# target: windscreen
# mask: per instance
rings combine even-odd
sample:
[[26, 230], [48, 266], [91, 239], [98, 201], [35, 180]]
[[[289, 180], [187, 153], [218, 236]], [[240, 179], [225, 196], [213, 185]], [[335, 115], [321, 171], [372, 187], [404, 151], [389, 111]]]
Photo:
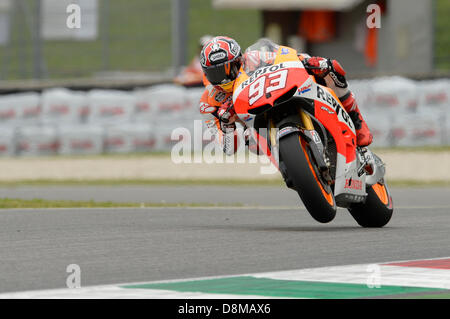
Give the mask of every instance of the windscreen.
[[274, 64], [276, 53], [279, 49], [279, 45], [275, 44], [271, 40], [263, 38], [258, 41], [254, 44], [247, 48], [244, 54], [243, 70], [247, 73], [248, 76], [251, 76], [256, 69], [263, 67]]

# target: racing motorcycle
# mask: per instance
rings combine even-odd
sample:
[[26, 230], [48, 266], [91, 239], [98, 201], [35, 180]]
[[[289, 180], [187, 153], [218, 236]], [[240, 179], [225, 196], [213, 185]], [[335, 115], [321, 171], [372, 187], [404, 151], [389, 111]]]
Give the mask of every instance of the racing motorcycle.
[[393, 200], [384, 178], [385, 168], [381, 159], [366, 147], [357, 147], [356, 142], [355, 127], [350, 117], [333, 91], [317, 82], [313, 76], [309, 75], [294, 49], [276, 44], [266, 39], [262, 39], [247, 49], [244, 55], [244, 61], [234, 86], [233, 97], [234, 109], [241, 122], [249, 129], [251, 140], [255, 143], [260, 154], [266, 154], [281, 173], [287, 186], [297, 192], [311, 216], [319, 222], [326, 223], [333, 220], [338, 206], [346, 208], [361, 227], [382, 227], [388, 223], [393, 213]]

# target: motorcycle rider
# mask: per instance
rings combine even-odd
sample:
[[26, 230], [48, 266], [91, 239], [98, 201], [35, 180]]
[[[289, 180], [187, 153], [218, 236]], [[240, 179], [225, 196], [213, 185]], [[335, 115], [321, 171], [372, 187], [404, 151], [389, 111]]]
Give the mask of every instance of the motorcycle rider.
[[[200, 61], [204, 74], [203, 82], [206, 87], [200, 101], [200, 113], [207, 115], [206, 124], [208, 128], [218, 127], [219, 141], [224, 147], [225, 152], [224, 133], [235, 129], [238, 118], [234, 111], [232, 103], [233, 85], [244, 59], [239, 45], [234, 39], [223, 36], [216, 36], [205, 44], [200, 54]], [[361, 114], [353, 93], [348, 88], [348, 84], [345, 77], [346, 73], [340, 64], [336, 60], [320, 57], [311, 57], [306, 54], [298, 54], [299, 59], [304, 65], [308, 73], [314, 76], [317, 82], [331, 88], [336, 94], [355, 125], [358, 146], [366, 146], [371, 144], [373, 137]], [[237, 138], [235, 133], [234, 152], [237, 148]], [[249, 56], [250, 60], [257, 57]]]

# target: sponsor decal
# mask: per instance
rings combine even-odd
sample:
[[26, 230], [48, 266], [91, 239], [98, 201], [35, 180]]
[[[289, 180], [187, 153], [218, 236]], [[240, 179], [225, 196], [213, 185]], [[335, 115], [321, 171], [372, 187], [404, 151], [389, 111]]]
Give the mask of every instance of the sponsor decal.
[[156, 143], [156, 139], [135, 139], [133, 142], [133, 144], [137, 147], [144, 147], [142, 148], [149, 147], [153, 147]]
[[28, 118], [28, 117], [32, 117], [40, 114], [40, 108], [38, 107], [32, 107], [34, 108], [25, 109], [23, 112], [23, 117]]
[[329, 73], [331, 77], [337, 86], [343, 88], [347, 85], [346, 84], [341, 82], [335, 74], [334, 72], [331, 72]]
[[362, 190], [363, 183], [362, 182], [362, 181], [350, 179], [346, 179], [345, 186], [344, 188], [358, 190]]
[[214, 96], [215, 101], [219, 102], [220, 103], [224, 102], [224, 101], [227, 96], [228, 95], [224, 92], [217, 91], [215, 95]]
[[241, 84], [241, 88], [243, 89], [248, 85], [254, 82], [259, 76], [264, 74], [268, 72], [274, 72], [281, 69], [284, 69], [285, 67], [282, 62], [280, 64], [269, 66], [267, 66], [263, 68], [257, 69], [252, 76]]
[[69, 112], [70, 111], [68, 106], [66, 105], [52, 105], [50, 108], [50, 113], [57, 113], [64, 114], [68, 114]]
[[205, 120], [205, 124], [208, 129], [214, 128], [216, 127], [215, 122], [214, 120]]
[[321, 143], [321, 140], [319, 134], [315, 131], [311, 131], [311, 134], [315, 143], [318, 144], [316, 143]]
[[247, 115], [241, 119], [246, 122], [251, 120], [252, 119], [251, 115]]
[[329, 114], [333, 114], [336, 113], [332, 111], [324, 106], [321, 106], [321, 109], [329, 113]]
[[301, 94], [303, 94], [307, 92], [311, 91], [312, 84], [309, 84], [309, 85], [302, 87], [299, 89], [298, 88], [298, 93]]
[[15, 111], [11, 109], [12, 110], [0, 111], [0, 118], [12, 118], [16, 116], [16, 115]]
[[215, 112], [218, 109], [214, 106], [212, 106], [207, 103], [201, 102], [200, 105], [200, 113], [207, 114]]
[[224, 52], [217, 52], [212, 54], [211, 54], [209, 59], [210, 59], [211, 62], [213, 62], [226, 58], [226, 53]]
[[72, 148], [77, 149], [91, 149], [95, 146], [94, 145], [91, 141], [82, 141], [74, 140], [73, 142], [72, 140], [70, 144]]
[[234, 104], [240, 94], [250, 85], [254, 83], [261, 77], [266, 73], [271, 73], [279, 70], [284, 73], [284, 70], [279, 69], [300, 68], [304, 68], [303, 64], [299, 61], [286, 61], [288, 62], [283, 62], [279, 64], [262, 67], [256, 70], [249, 78], [238, 85], [236, 85], [233, 94], [233, 100]]
[[324, 60], [320, 60], [319, 63], [319, 67], [323, 69], [327, 69], [329, 67], [328, 62], [326, 59], [322, 59]]
[[284, 55], [289, 54], [289, 49], [285, 48], [282, 48], [281, 51], [281, 55]]
[[200, 63], [202, 66], [206, 66], [206, 57], [204, 51], [203, 49], [200, 55]]
[[241, 48], [232, 41], [226, 41], [229, 43], [230, 51], [235, 57], [238, 53], [240, 49]]
[[428, 104], [434, 104], [432, 105], [444, 103], [447, 101], [447, 94], [444, 92], [440, 92], [436, 93], [431, 93], [426, 95], [426, 100]]
[[211, 48], [211, 51], [214, 52], [219, 51], [220, 49], [220, 44], [216, 42], [215, 44], [214, 42]]
[[137, 112], [142, 112], [149, 111], [151, 108], [149, 104], [150, 103], [143, 102], [141, 102], [136, 104]]
[[298, 128], [294, 127], [292, 127], [288, 126], [283, 128], [278, 131], [277, 136], [278, 139], [291, 133], [301, 131]]
[[328, 92], [324, 91], [319, 85], [317, 88], [317, 98], [321, 99], [322, 100], [335, 109], [337, 115], [341, 114], [341, 116], [347, 125], [351, 128], [353, 128], [353, 124], [349, 116], [342, 108], [339, 102]]
[[124, 108], [119, 106], [115, 107], [106, 107], [106, 106], [100, 108], [100, 114], [104, 116], [117, 116], [125, 113]]

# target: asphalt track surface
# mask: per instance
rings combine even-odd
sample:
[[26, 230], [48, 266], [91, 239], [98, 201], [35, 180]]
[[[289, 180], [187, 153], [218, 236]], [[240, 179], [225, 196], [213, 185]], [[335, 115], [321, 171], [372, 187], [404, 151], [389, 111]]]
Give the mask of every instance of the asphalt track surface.
[[66, 287], [67, 274], [66, 269], [69, 264], [78, 264], [81, 269], [81, 286], [150, 281], [273, 271], [362, 263], [371, 263], [450, 256], [450, 188], [392, 188], [395, 210], [391, 223], [381, 229], [364, 229], [358, 226], [346, 210], [340, 209], [335, 219], [330, 224], [320, 224], [313, 220], [301, 204], [295, 192], [281, 187], [225, 187], [207, 186], [159, 187], [155, 186], [73, 187], [20, 187], [0, 189], [0, 197], [64, 199], [128, 202], [176, 202], [246, 204], [242, 207], [200, 208], [196, 207], [174, 208], [60, 209], [28, 209], [0, 210], [0, 292], [7, 292]]

